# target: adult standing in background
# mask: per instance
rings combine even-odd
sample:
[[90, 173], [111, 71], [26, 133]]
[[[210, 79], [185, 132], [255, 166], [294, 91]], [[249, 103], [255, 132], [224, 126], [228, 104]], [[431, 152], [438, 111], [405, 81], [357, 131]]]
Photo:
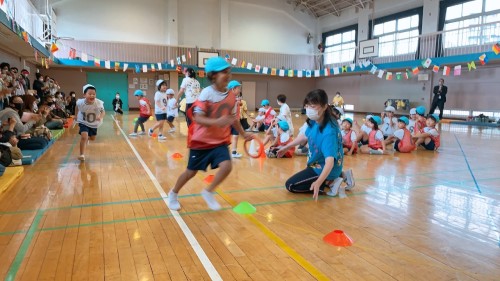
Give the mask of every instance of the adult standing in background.
[[444, 85], [444, 79], [442, 78], [440, 79], [439, 80], [439, 85], [435, 86], [433, 90], [434, 95], [431, 107], [429, 114], [433, 114], [436, 108], [437, 107], [438, 107], [440, 111], [439, 115], [439, 119], [442, 120], [444, 105], [446, 101], [447, 90], [447, 86]]
[[344, 109], [344, 102], [343, 98], [340, 93], [341, 92], [336, 92], [336, 94], [333, 99], [332, 101], [332, 105], [335, 107], [338, 107]]
[[[200, 93], [200, 83], [196, 79], [196, 74], [193, 68], [188, 68], [185, 72], [185, 77], [182, 82], [176, 100], [179, 101], [183, 94], [185, 94], [186, 104], [185, 112], [187, 113], [189, 109], [197, 99]], [[191, 120], [186, 113], [186, 118], [187, 126], [191, 125]]]

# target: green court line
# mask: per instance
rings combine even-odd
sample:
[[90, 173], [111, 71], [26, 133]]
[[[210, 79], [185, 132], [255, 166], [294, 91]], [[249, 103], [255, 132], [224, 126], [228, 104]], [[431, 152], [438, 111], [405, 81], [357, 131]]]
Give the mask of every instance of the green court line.
[[36, 210], [20, 210], [18, 211], [10, 211], [0, 212], [0, 215], [12, 215], [17, 214], [30, 213], [38, 211]]
[[17, 231], [5, 232], [0, 232], [0, 236], [8, 236], [18, 234], [26, 233], [29, 231], [25, 230], [15, 230]]
[[5, 280], [7, 281], [11, 281], [15, 280], [15, 278], [23, 261], [29, 247], [37, 230], [41, 220], [45, 213], [43, 210], [39, 210], [36, 214], [34, 219], [15, 257], [7, 273]]
[[70, 148], [63, 161], [62, 165], [66, 165], [73, 151], [76, 144], [77, 138], [78, 137], [74, 137], [73, 140], [73, 142]]

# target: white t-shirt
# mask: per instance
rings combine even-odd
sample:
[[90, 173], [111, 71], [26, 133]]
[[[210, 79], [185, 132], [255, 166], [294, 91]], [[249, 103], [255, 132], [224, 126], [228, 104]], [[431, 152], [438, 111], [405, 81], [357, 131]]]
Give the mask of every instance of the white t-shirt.
[[377, 130], [376, 134], [375, 135], [375, 139], [378, 140], [382, 141], [384, 140], [384, 136], [381, 130]]
[[290, 134], [287, 132], [285, 132], [281, 134], [280, 137], [280, 142], [283, 143], [287, 142], [290, 138]]
[[411, 119], [409, 121], [409, 125], [407, 126], [411, 134], [412, 133], [413, 135], [415, 126], [416, 121]]
[[364, 124], [361, 126], [361, 131], [366, 132], [364, 133], [368, 134], [370, 133], [372, 129], [367, 126]]
[[200, 84], [196, 79], [188, 77], [187, 77], [183, 79], [183, 80], [180, 87], [181, 89], [183, 88], [185, 89], [186, 103], [190, 104], [194, 103], [200, 94]]
[[308, 127], [308, 124], [306, 123], [304, 123], [299, 130], [299, 134], [297, 135], [305, 135], [305, 133]]
[[424, 129], [424, 133], [430, 134], [430, 135], [435, 137], [439, 136], [439, 135], [438, 131], [434, 128], [430, 127], [425, 127]]
[[393, 135], [397, 138], [397, 139], [402, 140], [404, 136], [404, 131], [403, 129], [399, 129], [395, 131]]
[[256, 115], [255, 121], [258, 122], [263, 121], [265, 117], [265, 115], [258, 115], [257, 117]]
[[287, 122], [289, 126], [289, 134], [293, 134], [294, 131], [292, 117], [290, 109], [288, 105], [289, 104], [283, 103], [280, 108], [280, 112], [279, 115], [284, 117]]
[[[203, 102], [208, 101], [213, 103], [217, 103], [223, 100], [227, 97], [228, 93], [229, 92], [220, 92], [216, 90], [213, 86], [209, 86], [209, 87], [204, 88], [199, 97], [198, 98], [199, 101]], [[194, 113], [198, 113], [202, 112], [201, 108], [197, 107], [196, 106], [193, 110]], [[236, 106], [232, 109], [232, 114], [236, 114]]]
[[104, 102], [96, 98], [92, 104], [86, 104], [84, 99], [78, 99], [76, 103], [78, 109], [77, 122], [78, 123], [85, 125], [91, 128], [98, 128], [102, 124], [103, 120], [97, 122], [97, 118], [104, 110]]
[[[354, 142], [355, 142], [357, 138], [356, 133], [356, 132], [352, 130], [351, 137], [351, 141]], [[343, 130], [341, 130], [341, 133], [343, 137], [347, 134], [347, 131]]]
[[[166, 92], [162, 92], [158, 91], [155, 94], [154, 98], [155, 104], [155, 114], [163, 114], [167, 113], [167, 110], [168, 100]], [[159, 104], [156, 103], [160, 103], [161, 105], [161, 107], [157, 105]], [[164, 107], [164, 111], [163, 109]]]
[[393, 135], [394, 131], [397, 130], [397, 118], [395, 117], [392, 118], [393, 124], [392, 128], [390, 125], [390, 118], [385, 116], [383, 121], [384, 123], [382, 126], [381, 130], [382, 130], [384, 135], [386, 136], [390, 136]]
[[178, 116], [178, 110], [176, 106], [177, 102], [175, 98], [172, 98], [168, 100], [167, 105], [167, 116], [171, 116], [176, 117]]

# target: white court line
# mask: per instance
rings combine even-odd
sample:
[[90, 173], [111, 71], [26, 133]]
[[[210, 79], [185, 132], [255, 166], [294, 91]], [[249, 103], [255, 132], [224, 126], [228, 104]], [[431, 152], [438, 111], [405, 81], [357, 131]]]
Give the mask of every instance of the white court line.
[[146, 172], [163, 199], [166, 206], [167, 204], [167, 208], [171, 213], [174, 218], [201, 262], [206, 271], [212, 280], [222, 280], [222, 278], [219, 274], [191, 231], [183, 219], [177, 211], [171, 210], [168, 208], [167, 201], [168, 196], [163, 189], [157, 179], [150, 170], [145, 163], [119, 124], [116, 119], [112, 115], [112, 119], [113, 119], [127, 142]]

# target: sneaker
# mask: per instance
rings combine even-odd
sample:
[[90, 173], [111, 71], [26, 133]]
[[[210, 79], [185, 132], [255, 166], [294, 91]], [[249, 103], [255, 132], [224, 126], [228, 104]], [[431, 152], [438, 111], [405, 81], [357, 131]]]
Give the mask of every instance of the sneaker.
[[[251, 130], [251, 128], [249, 128], [244, 131], [246, 132], [250, 132]], [[500, 119], [499, 120], [500, 122]]]
[[153, 130], [151, 129], [149, 129], [148, 134], [150, 136], [152, 136], [153, 132]]
[[143, 131], [142, 131], [137, 134], [139, 135], [143, 135], [147, 134]]
[[84, 155], [80, 155], [78, 158], [78, 160], [83, 161], [81, 162], [85, 161], [85, 156]]
[[336, 179], [328, 186], [330, 187], [330, 191], [327, 192], [327, 195], [333, 197], [337, 195], [341, 184], [343, 182], [343, 178], [340, 178], [340, 177]]
[[176, 131], [176, 128], [174, 127], [172, 128], [169, 130], [168, 129], [168, 133], [172, 133]]
[[134, 137], [138, 135], [137, 133], [130, 133], [129, 136]]
[[257, 129], [253, 129], [252, 132], [259, 132], [259, 130]]
[[203, 198], [206, 202], [209, 208], [213, 210], [220, 210], [221, 208], [220, 204], [218, 203], [213, 194], [213, 193], [206, 190], [202, 190], [201, 194]]
[[178, 198], [178, 194], [173, 192], [174, 191], [170, 191], [168, 194], [168, 197], [167, 204], [169, 208], [169, 209], [177, 211], [181, 209], [180, 202], [179, 204]]
[[346, 189], [348, 191], [354, 188], [355, 186], [355, 181], [353, 175], [353, 173], [351, 169], [348, 170], [344, 172], [346, 184], [347, 184]]
[[242, 156], [243, 155], [235, 151], [233, 151], [231, 155], [233, 158], [241, 158]]
[[165, 140], [168, 138], [164, 137], [166, 136], [160, 135], [158, 136], [158, 140]]

